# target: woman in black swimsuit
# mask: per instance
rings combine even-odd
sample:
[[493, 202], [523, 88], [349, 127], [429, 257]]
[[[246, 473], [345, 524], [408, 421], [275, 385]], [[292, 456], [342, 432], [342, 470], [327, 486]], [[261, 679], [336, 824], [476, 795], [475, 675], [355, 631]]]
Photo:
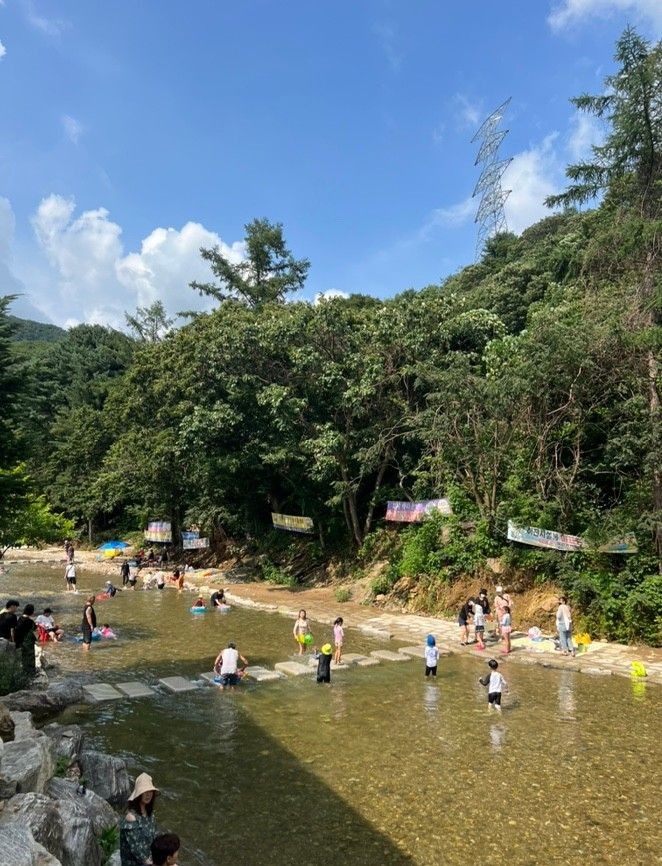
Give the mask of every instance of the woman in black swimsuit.
[[458, 623], [460, 630], [460, 642], [462, 646], [466, 646], [468, 643], [468, 618], [473, 615], [474, 605], [472, 600], [470, 598], [463, 606], [460, 610], [458, 616]]
[[96, 597], [92, 595], [87, 600], [83, 612], [83, 617], [81, 626], [83, 635], [83, 649], [89, 651], [92, 640], [92, 633], [97, 624], [96, 619], [96, 614], [93, 606]]

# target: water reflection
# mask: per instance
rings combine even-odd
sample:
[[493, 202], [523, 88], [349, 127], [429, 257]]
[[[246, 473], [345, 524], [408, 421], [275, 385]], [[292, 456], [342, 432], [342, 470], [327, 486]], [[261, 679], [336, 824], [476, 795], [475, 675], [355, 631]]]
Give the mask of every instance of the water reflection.
[[574, 685], [576, 677], [572, 672], [566, 671], [560, 671], [557, 690], [558, 714], [561, 719], [571, 721], [576, 721], [576, 705], [574, 693]]
[[426, 712], [433, 716], [437, 714], [440, 695], [440, 691], [439, 686], [435, 683], [426, 683], [424, 687], [423, 700], [423, 705]]

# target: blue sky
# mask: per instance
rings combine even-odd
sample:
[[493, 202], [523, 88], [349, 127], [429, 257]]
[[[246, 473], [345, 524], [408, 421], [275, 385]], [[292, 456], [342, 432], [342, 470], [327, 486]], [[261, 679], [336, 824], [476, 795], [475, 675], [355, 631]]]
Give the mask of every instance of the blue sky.
[[503, 154], [514, 158], [505, 181], [513, 190], [507, 208], [509, 226], [518, 232], [544, 214], [543, 197], [562, 186], [564, 163], [582, 155], [601, 132], [593, 122], [577, 116], [567, 98], [583, 91], [598, 92], [611, 66], [614, 42], [628, 21], [650, 38], [659, 38], [662, 28], [661, 0], [415, 0], [339, 0], [333, 4], [307, 1], [226, 0], [0, 0], [0, 293], [24, 292], [14, 311], [64, 325], [87, 320], [120, 324], [123, 312], [161, 297], [171, 312], [202, 304], [186, 284], [207, 274], [197, 252], [201, 245], [221, 244], [229, 255], [240, 258], [244, 224], [259, 215], [283, 223], [290, 249], [313, 262], [304, 298], [332, 290], [386, 295], [435, 282], [473, 259], [475, 240], [471, 194], [478, 175], [470, 139], [484, 115], [512, 95]]

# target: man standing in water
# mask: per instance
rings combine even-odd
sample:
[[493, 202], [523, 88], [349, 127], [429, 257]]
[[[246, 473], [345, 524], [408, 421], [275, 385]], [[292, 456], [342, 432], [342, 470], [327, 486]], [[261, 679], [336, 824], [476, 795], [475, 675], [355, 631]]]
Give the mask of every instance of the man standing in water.
[[67, 587], [67, 591], [76, 592], [76, 568], [74, 562], [69, 562], [65, 569], [65, 578]]
[[122, 564], [121, 569], [122, 585], [124, 586], [128, 585], [130, 573], [130, 567], [127, 559]]

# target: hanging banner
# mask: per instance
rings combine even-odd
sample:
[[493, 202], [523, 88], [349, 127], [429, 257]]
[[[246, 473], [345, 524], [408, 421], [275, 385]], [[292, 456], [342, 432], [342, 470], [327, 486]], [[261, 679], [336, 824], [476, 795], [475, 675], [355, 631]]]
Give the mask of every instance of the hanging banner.
[[532, 527], [518, 527], [512, 521], [508, 521], [508, 539], [520, 543], [543, 548], [574, 552], [582, 550], [594, 550], [601, 553], [612, 554], [634, 554], [638, 552], [638, 547], [634, 534], [630, 533], [620, 538], [614, 539], [596, 548], [580, 537]]
[[148, 526], [144, 534], [145, 541], [166, 543], [172, 541], [172, 531], [170, 522], [160, 521], [153, 521], [148, 523]]
[[389, 521], [413, 523], [411, 522], [422, 522], [426, 516], [435, 511], [445, 515], [452, 515], [452, 509], [449, 500], [445, 498], [438, 499], [412, 502], [388, 501], [385, 519]]
[[199, 530], [186, 530], [181, 532], [182, 540], [184, 541], [196, 539], [200, 538]]
[[183, 539], [182, 545], [183, 549], [187, 549], [189, 550], [196, 549], [209, 548], [209, 538], [202, 538], [198, 537], [194, 538]]
[[610, 554], [636, 554], [638, 550], [637, 540], [633, 532], [616, 539], [613, 539], [597, 548], [598, 552]]
[[274, 528], [290, 531], [309, 534], [314, 532], [314, 526], [313, 521], [310, 517], [288, 515], [276, 513], [272, 513], [272, 520]]
[[509, 540], [532, 546], [563, 551], [577, 551], [582, 550], [587, 546], [580, 537], [534, 527], [518, 527], [512, 521], [508, 521], [508, 529], [507, 536]]

